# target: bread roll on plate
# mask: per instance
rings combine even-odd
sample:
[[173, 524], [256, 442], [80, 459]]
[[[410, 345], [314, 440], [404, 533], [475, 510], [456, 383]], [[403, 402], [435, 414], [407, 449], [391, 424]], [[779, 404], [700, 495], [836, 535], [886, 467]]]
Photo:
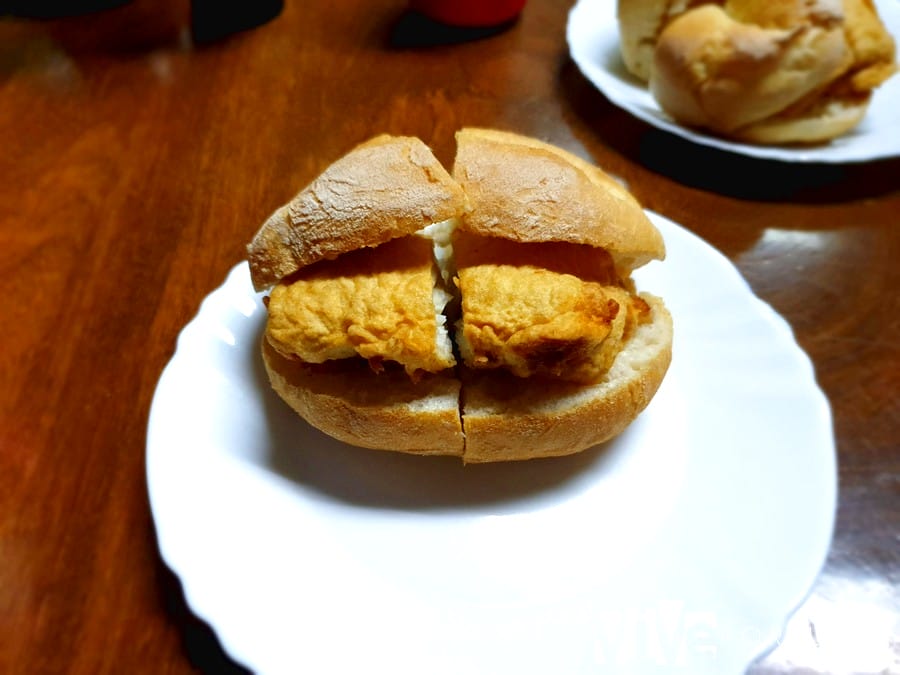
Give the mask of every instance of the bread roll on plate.
[[[741, 141], [765, 144], [822, 143], [846, 133], [863, 120], [874, 90], [896, 71], [894, 42], [870, 0], [729, 0], [722, 2], [647, 3], [643, 0], [619, 0], [621, 47], [626, 66], [647, 83], [658, 104], [678, 122]], [[652, 30], [643, 27], [632, 16], [652, 14]]]
[[619, 434], [649, 403], [665, 375], [671, 356], [672, 320], [659, 298], [637, 293], [629, 276], [636, 267], [665, 256], [663, 240], [632, 196], [600, 169], [556, 147], [516, 134], [484, 129], [464, 129], [457, 134], [457, 153], [451, 177], [419, 139], [382, 136], [356, 148], [328, 169], [262, 226], [248, 248], [252, 278], [258, 290], [268, 288], [268, 319], [261, 352], [274, 390], [310, 424], [343, 441], [367, 448], [459, 456], [466, 462], [520, 460], [579, 452]]

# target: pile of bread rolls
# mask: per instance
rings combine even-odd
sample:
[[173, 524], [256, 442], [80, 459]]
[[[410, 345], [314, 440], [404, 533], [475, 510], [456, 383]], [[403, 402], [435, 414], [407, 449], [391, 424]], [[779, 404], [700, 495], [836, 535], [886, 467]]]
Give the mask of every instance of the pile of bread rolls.
[[630, 72], [645, 82], [662, 109], [683, 125], [704, 129], [727, 138], [759, 144], [823, 143], [838, 137], [857, 126], [866, 113], [873, 91], [896, 72], [894, 40], [884, 27], [872, 0], [618, 0], [617, 12], [623, 61]]

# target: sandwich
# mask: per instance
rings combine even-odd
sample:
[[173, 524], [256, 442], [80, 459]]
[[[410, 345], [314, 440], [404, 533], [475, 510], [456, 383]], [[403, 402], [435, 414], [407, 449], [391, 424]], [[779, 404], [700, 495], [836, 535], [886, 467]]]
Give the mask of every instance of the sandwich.
[[865, 116], [875, 90], [896, 72], [895, 45], [871, 0], [780, 0], [772, 2], [753, 0], [674, 2], [638, 0], [618, 0], [618, 14], [621, 52], [627, 68], [646, 84], [662, 109], [683, 125], [702, 128], [728, 138], [759, 144], [822, 143], [842, 135], [857, 126]]
[[666, 254], [662, 237], [627, 190], [596, 167], [552, 145], [508, 132], [469, 128], [457, 133], [457, 154], [450, 174], [418, 138], [380, 136], [350, 150], [264, 223], [247, 248], [253, 287], [266, 293], [267, 321], [261, 352], [272, 386], [281, 398], [314, 427], [345, 442], [367, 448], [457, 456], [467, 463], [517, 460], [571, 454], [603, 442], [622, 432], [649, 403], [664, 377], [671, 358], [672, 322], [661, 299], [636, 291], [630, 272]]

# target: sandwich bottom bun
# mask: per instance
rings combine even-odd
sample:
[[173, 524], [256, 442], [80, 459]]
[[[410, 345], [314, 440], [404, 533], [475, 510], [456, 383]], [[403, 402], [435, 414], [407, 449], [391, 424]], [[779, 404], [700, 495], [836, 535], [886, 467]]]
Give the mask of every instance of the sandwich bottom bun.
[[457, 372], [425, 376], [414, 383], [402, 370], [374, 373], [363, 360], [345, 360], [333, 364], [311, 365], [281, 356], [263, 337], [262, 356], [274, 391], [311, 425], [338, 439], [356, 446], [417, 454], [459, 456], [466, 463], [521, 460], [575, 454], [618, 435], [645, 409], [660, 385], [671, 361], [672, 319], [661, 300], [645, 293], [641, 295], [651, 308], [651, 321], [638, 325], [601, 381], [588, 385], [534, 378], [525, 379], [497, 372], [474, 372], [460, 366]]
[[463, 458], [467, 463], [517, 460], [573, 454], [608, 440], [622, 432], [646, 407], [655, 394], [670, 364], [672, 339], [672, 319], [661, 300], [647, 294], [641, 294], [652, 308], [652, 321], [638, 325], [614, 360], [611, 368], [598, 383], [587, 385], [558, 381], [531, 382], [511, 375], [486, 372], [463, 372], [462, 411], [466, 442]]
[[415, 454], [463, 456], [464, 444], [459, 408], [461, 382], [451, 374], [425, 375], [415, 382], [400, 368], [375, 373], [363, 359], [343, 359], [323, 364], [309, 364], [282, 356], [264, 337], [262, 341], [262, 357], [273, 389], [288, 405], [310, 424], [326, 434], [352, 445], [373, 449], [393, 450]]

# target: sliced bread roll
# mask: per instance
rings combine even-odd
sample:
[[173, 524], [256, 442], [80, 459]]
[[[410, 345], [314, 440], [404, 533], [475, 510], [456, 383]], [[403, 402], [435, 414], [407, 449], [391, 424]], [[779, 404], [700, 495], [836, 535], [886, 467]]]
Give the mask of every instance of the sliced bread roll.
[[634, 268], [666, 255], [663, 239], [634, 198], [622, 186], [598, 168], [557, 147], [515, 134], [479, 129], [464, 129], [457, 134], [458, 151], [452, 173], [466, 191], [471, 207], [460, 220], [456, 266], [462, 300], [462, 316], [457, 325], [456, 340], [463, 358], [462, 418], [466, 439], [465, 462], [505, 461], [576, 453], [617, 435], [645, 408], [661, 383], [671, 359], [672, 319], [659, 298], [636, 295], [629, 275]]
[[435, 256], [445, 248], [449, 230], [466, 205], [463, 192], [420, 139], [382, 135], [356, 147], [332, 165], [264, 223], [248, 247], [252, 282], [258, 290], [269, 288], [267, 325], [261, 350], [273, 389], [303, 418], [327, 434], [356, 445], [427, 454], [462, 454], [463, 438], [458, 411], [459, 383], [452, 371], [455, 361], [443, 310], [450, 298]]
[[[334, 219], [334, 206], [326, 200], [303, 197], [335, 179], [331, 168], [298, 196], [306, 215], [265, 224], [250, 247], [258, 284], [277, 283], [269, 298], [270, 319], [261, 352], [274, 390], [311, 425], [336, 438], [358, 446], [422, 454], [449, 454], [469, 463], [526, 459], [575, 453], [618, 434], [645, 408], [664, 376], [671, 356], [671, 319], [660, 299], [636, 295], [629, 275], [635, 267], [665, 255], [663, 240], [630, 193], [594, 166], [558, 148], [521, 136], [482, 128], [459, 131], [453, 178], [421, 156], [410, 169], [378, 174], [385, 158], [379, 154], [373, 171], [364, 170], [365, 155], [351, 152], [352, 185], [363, 197], [344, 194], [341, 201], [357, 204], [355, 219]], [[464, 362], [453, 366], [439, 337], [430, 340], [431, 326], [450, 325], [457, 317], [440, 315], [449, 296], [443, 284], [453, 280], [460, 297], [448, 307], [462, 309], [454, 340]], [[475, 313], [469, 300], [495, 318], [481, 324], [483, 342], [465, 337]], [[463, 237], [486, 245], [469, 246], [457, 261], [452, 254], [452, 232], [456, 224]], [[433, 238], [433, 269], [425, 280], [422, 236]], [[481, 362], [494, 330], [497, 363]], [[376, 148], [411, 144], [381, 136]], [[409, 344], [419, 345], [414, 361], [399, 356]], [[564, 324], [570, 332], [561, 338], [557, 329]], [[319, 230], [333, 234], [320, 242]]]

